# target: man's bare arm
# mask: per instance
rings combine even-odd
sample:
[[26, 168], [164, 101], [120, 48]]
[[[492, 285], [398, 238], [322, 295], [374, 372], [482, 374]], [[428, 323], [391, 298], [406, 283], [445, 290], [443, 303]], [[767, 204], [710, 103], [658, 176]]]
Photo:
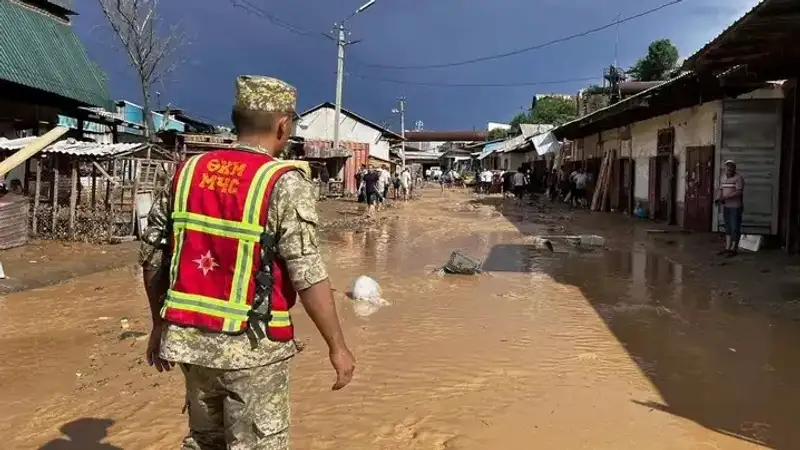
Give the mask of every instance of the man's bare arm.
[[154, 327], [161, 324], [162, 320], [160, 316], [160, 311], [163, 304], [163, 300], [169, 287], [169, 279], [166, 272], [163, 267], [157, 268], [147, 267], [143, 268], [143, 279], [151, 313], [152, 322]]
[[329, 347], [329, 357], [337, 375], [333, 389], [338, 390], [348, 384], [353, 375], [355, 361], [345, 342], [332, 294], [327, 272], [318, 247], [317, 231], [318, 219], [316, 208], [316, 199], [312, 184], [296, 171], [282, 176], [276, 184], [269, 215], [275, 221], [272, 225], [278, 232], [277, 251], [286, 264], [289, 276], [300, 297], [301, 302]]
[[169, 287], [168, 269], [170, 260], [168, 239], [170, 231], [169, 213], [170, 209], [170, 198], [169, 191], [165, 189], [158, 194], [148, 214], [148, 225], [142, 233], [142, 242], [140, 252], [140, 263], [143, 269], [143, 279], [154, 326], [161, 324], [160, 311], [164, 298]]
[[330, 283], [327, 279], [304, 290], [299, 293], [300, 299], [305, 309], [326, 342], [331, 352], [339, 351], [347, 348], [332, 294]]

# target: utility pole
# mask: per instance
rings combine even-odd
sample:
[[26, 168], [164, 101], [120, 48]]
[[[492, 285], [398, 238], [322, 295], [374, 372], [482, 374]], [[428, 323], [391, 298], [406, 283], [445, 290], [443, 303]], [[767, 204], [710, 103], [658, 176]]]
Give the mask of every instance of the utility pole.
[[336, 26], [337, 36], [337, 45], [338, 49], [337, 68], [336, 93], [335, 98], [335, 113], [334, 136], [334, 151], [338, 151], [340, 144], [340, 131], [341, 111], [343, 82], [344, 60], [344, 51], [347, 44], [345, 40], [345, 30], [344, 25], [341, 23]]
[[405, 113], [406, 97], [400, 97], [399, 102], [399, 110], [401, 122], [401, 135], [402, 139], [401, 144], [401, 170], [404, 170], [406, 166], [405, 138]]
[[354, 12], [338, 23], [334, 25], [334, 34], [336, 35], [337, 49], [337, 71], [335, 107], [334, 142], [334, 149], [338, 150], [340, 143], [340, 133], [341, 109], [343, 85], [344, 65], [344, 52], [345, 46], [357, 43], [360, 40], [352, 41], [346, 41], [346, 31], [345, 24], [346, 22], [375, 4], [376, 0], [369, 0]]

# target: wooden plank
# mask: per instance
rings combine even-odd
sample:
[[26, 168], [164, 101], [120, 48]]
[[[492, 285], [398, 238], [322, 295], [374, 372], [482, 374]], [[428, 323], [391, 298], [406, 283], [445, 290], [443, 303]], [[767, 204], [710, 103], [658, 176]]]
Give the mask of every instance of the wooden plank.
[[75, 239], [75, 224], [77, 200], [78, 166], [78, 159], [73, 159], [71, 166], [71, 185], [70, 200], [69, 223], [68, 225], [69, 235], [71, 239]]
[[35, 236], [37, 234], [38, 224], [38, 213], [40, 201], [41, 180], [42, 170], [42, 162], [41, 158], [37, 158], [36, 163], [36, 171], [34, 199], [33, 213], [32, 224], [32, 232]]
[[92, 164], [93, 164], [93, 168], [96, 168], [107, 181], [108, 182], [114, 184], [115, 186], [119, 183], [118, 182], [114, 180], [114, 178], [105, 171], [97, 162], [93, 161]]
[[38, 138], [0, 163], [0, 176], [5, 175], [22, 163], [43, 149], [51, 144], [65, 134], [69, 129], [65, 127], [55, 127], [44, 135]]

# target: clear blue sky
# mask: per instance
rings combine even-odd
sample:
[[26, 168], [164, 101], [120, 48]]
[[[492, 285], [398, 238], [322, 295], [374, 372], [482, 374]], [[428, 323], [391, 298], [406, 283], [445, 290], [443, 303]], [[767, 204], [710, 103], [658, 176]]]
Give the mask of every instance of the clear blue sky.
[[[613, 61], [616, 30], [612, 28], [586, 37], [502, 59], [455, 67], [419, 70], [365, 68], [362, 63], [393, 65], [419, 65], [445, 63], [511, 51], [588, 30], [614, 21], [618, 14], [630, 16], [663, 4], [665, 0], [428, 0], [377, 0], [375, 5], [351, 21], [352, 39], [364, 39], [348, 49], [343, 106], [376, 122], [389, 122], [392, 128], [399, 129], [399, 120], [390, 113], [400, 95], [408, 99], [407, 129], [420, 119], [427, 130], [485, 128], [488, 121], [507, 121], [528, 104], [535, 93], [575, 93], [590, 81], [522, 87], [435, 87], [379, 82], [374, 79], [460, 84], [498, 84], [566, 80], [597, 76]], [[228, 124], [235, 77], [241, 73], [277, 76], [297, 86], [299, 93], [298, 108], [302, 110], [335, 97], [336, 45], [318, 34], [329, 31], [335, 23], [367, 0], [246, 0], [280, 19], [312, 32], [311, 36], [299, 36], [233, 4], [243, 0], [161, 0], [162, 15], [166, 24], [178, 23], [190, 39], [183, 51], [184, 64], [160, 87], [161, 101], [219, 122]], [[688, 0], [645, 17], [619, 26], [618, 64], [627, 67], [644, 54], [650, 41], [668, 37], [678, 46], [682, 58], [691, 55], [759, 1], [755, 0]], [[75, 0], [75, 26], [93, 58], [107, 73], [114, 98], [137, 101], [141, 98], [126, 57], [115, 44], [96, 0]]]

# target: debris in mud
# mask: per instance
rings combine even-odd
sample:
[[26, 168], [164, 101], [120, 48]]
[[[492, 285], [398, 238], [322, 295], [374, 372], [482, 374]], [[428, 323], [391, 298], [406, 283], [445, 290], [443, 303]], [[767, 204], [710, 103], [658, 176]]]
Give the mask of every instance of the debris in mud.
[[449, 261], [439, 270], [439, 274], [450, 273], [448, 274], [471, 275], [481, 273], [482, 261], [467, 255], [458, 250], [454, 250], [451, 254]]
[[357, 300], [373, 301], [376, 302], [381, 298], [381, 289], [378, 283], [374, 279], [362, 275], [355, 279], [351, 291], [352, 299]]
[[374, 313], [383, 306], [389, 305], [389, 302], [382, 297], [382, 291], [378, 283], [372, 278], [365, 276], [359, 276], [353, 283], [352, 288], [348, 294], [353, 301], [353, 309], [356, 314], [363, 317], [368, 316]]
[[550, 252], [554, 252], [554, 248], [552, 242], [548, 239], [540, 237], [532, 237], [530, 242], [535, 249], [544, 250], [549, 250]]
[[142, 340], [148, 336], [148, 333], [146, 333], [138, 331], [126, 331], [122, 333], [121, 333], [118, 340], [133, 339], [138, 340]]

